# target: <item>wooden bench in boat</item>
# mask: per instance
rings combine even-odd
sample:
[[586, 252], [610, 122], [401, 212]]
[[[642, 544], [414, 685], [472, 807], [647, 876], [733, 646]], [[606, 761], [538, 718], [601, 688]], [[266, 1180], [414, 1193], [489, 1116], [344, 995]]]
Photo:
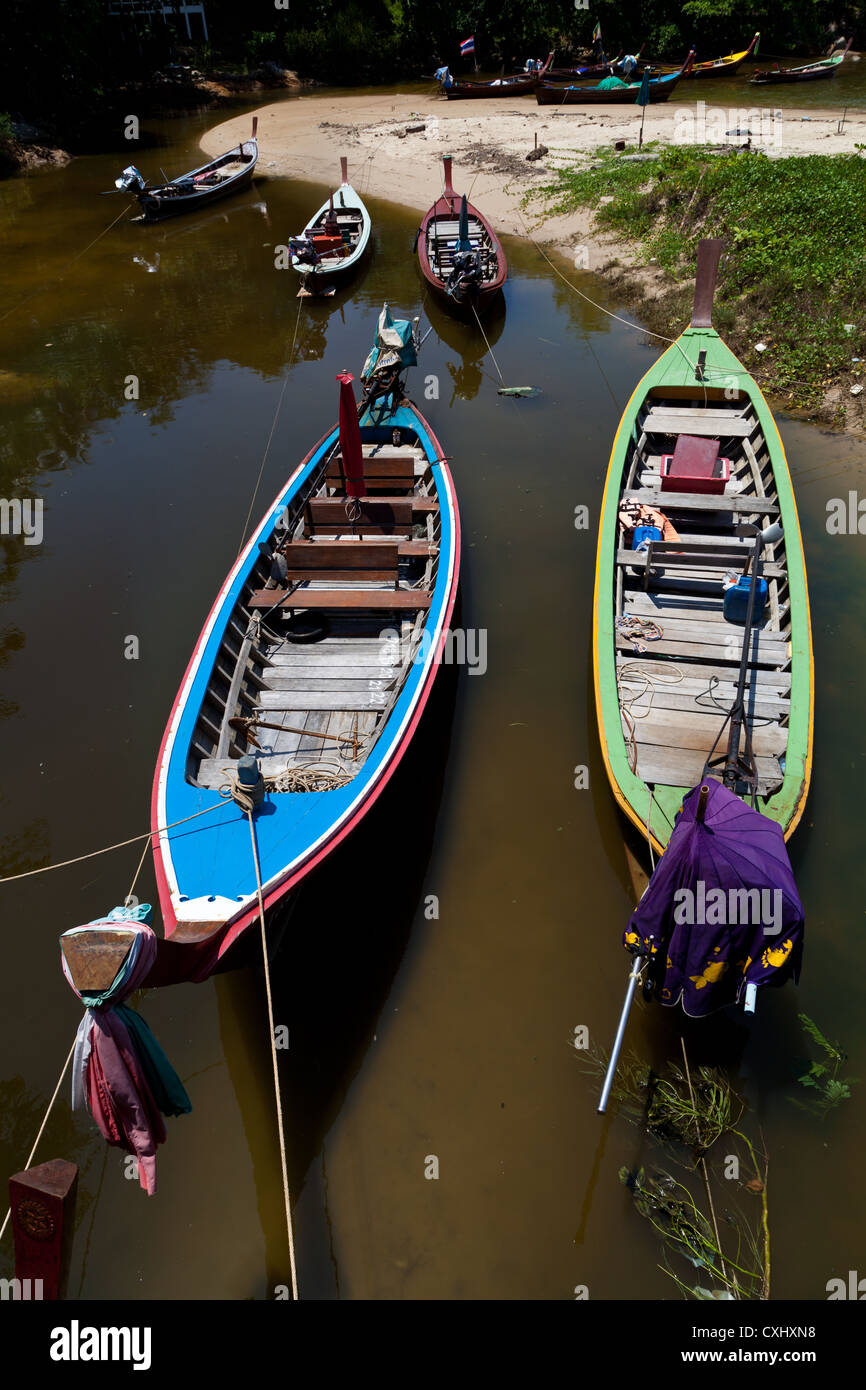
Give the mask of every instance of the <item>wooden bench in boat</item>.
[[663, 492], [659, 489], [625, 489], [621, 495], [621, 501], [638, 501], [661, 510], [680, 510], [717, 511], [774, 516], [779, 514], [779, 504], [765, 497], [759, 497], [747, 494], [732, 494], [707, 495], [671, 492]]
[[[406, 493], [416, 486], [415, 455], [373, 455], [363, 456], [363, 472], [364, 482], [368, 491], [394, 493], [401, 489]], [[326, 476], [328, 485], [341, 487], [345, 493], [347, 480], [343, 460], [340, 456], [329, 460]]]
[[721, 420], [718, 415], [708, 418], [699, 410], [694, 412], [677, 410], [675, 414], [660, 407], [654, 407], [648, 411], [642, 423], [642, 430], [648, 434], [707, 436], [712, 437], [748, 437], [756, 427], [754, 420], [732, 413]]
[[350, 520], [346, 510], [346, 499], [336, 498], [310, 498], [304, 509], [304, 536], [309, 537], [316, 529], [331, 532], [349, 531], [354, 534], [388, 534], [398, 531], [409, 532], [413, 523], [414, 499], [406, 497], [352, 499], [355, 518]]
[[393, 580], [396, 588], [397, 559], [430, 557], [438, 553], [438, 544], [427, 541], [396, 537], [381, 537], [374, 541], [350, 536], [331, 539], [311, 538], [283, 545], [281, 553], [285, 556], [288, 568], [288, 577], [294, 579], [321, 578], [334, 579], [359, 578], [358, 571], [363, 571], [363, 577], [372, 580]]
[[722, 541], [691, 542], [684, 537], [674, 541], [650, 539], [646, 552], [635, 552], [642, 556], [644, 569], [644, 588], [648, 590], [654, 564], [660, 563], [666, 567], [717, 568], [729, 569], [738, 563], [737, 556], [742, 561], [742, 547], [730, 547]]
[[429, 609], [432, 599], [432, 591], [420, 589], [374, 589], [354, 590], [350, 589], [322, 590], [299, 589], [286, 593], [283, 599], [279, 598], [280, 590], [254, 590], [247, 601], [247, 608], [273, 610], [283, 608], [287, 611], [309, 609], [338, 609], [388, 611], [400, 609], [409, 610]]

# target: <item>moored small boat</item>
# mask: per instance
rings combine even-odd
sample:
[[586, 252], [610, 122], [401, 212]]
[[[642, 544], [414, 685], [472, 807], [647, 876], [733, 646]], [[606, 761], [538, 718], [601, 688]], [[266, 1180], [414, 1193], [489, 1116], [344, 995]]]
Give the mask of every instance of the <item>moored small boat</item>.
[[149, 185], [135, 166], [128, 166], [114, 184], [118, 191], [134, 193], [140, 204], [146, 221], [152, 222], [202, 209], [232, 193], [242, 190], [250, 184], [258, 158], [257, 117], [253, 117], [251, 138], [206, 164], [161, 185]]
[[723, 242], [701, 241], [692, 322], [640, 380], [623, 414], [612, 448], [600, 517], [593, 614], [594, 681], [598, 727], [604, 764], [616, 801], [647, 841], [654, 872], [622, 936], [633, 963], [598, 1108], [606, 1111], [634, 991], [698, 1018], [733, 1005], [753, 1013], [760, 990], [799, 976], [805, 920], [785, 844], [802, 816], [812, 772], [813, 666], [805, 562], [791, 478], [775, 420], [756, 383], [711, 326], [712, 295]]
[[[740, 795], [753, 792], [760, 811], [790, 835], [802, 815], [810, 780], [813, 712], [813, 676], [808, 593], [797, 511], [785, 454], [773, 416], [756, 383], [711, 326], [707, 290], [714, 278], [721, 243], [703, 242], [693, 321], [636, 386], [614, 440], [602, 507], [594, 604], [594, 667], [598, 725], [605, 766], [617, 803], [659, 854], [665, 849], [684, 796], [708, 772], [706, 762], [717, 750], [720, 723], [736, 692], [744, 635], [738, 593], [730, 597], [722, 585], [747, 569], [755, 544], [752, 528], [782, 527], [762, 547], [765, 602], [754, 623], [746, 669], [748, 704], [741, 731], [753, 762], [750, 776], [730, 782]], [[633, 549], [643, 537], [649, 548]]]
[[755, 70], [751, 79], [752, 85], [777, 85], [827, 79], [831, 78], [836, 74], [851, 46], [853, 39], [849, 39], [844, 48], [826, 58], [795, 68], [783, 69], [777, 64], [776, 69]]
[[[185, 978], [201, 979], [258, 918], [257, 871], [245, 807], [251, 797], [265, 911], [275, 908], [351, 832], [378, 797], [408, 748], [431, 691], [456, 598], [460, 552], [459, 516], [451, 475], [439, 442], [419, 411], [397, 389], [358, 412], [348, 374], [341, 375], [340, 421], [305, 456], [271, 504], [222, 584], [181, 684], [160, 749], [152, 799], [155, 868], [167, 942], [180, 947]], [[396, 336], [395, 350], [409, 364], [416, 344]]]
[[548, 71], [554, 55], [551, 50], [544, 64], [532, 70], [488, 81], [477, 81], [454, 79], [447, 68], [439, 69], [442, 93], [450, 100], [461, 99], [492, 99], [532, 94], [543, 76]]
[[[537, 104], [554, 105], [636, 104], [641, 91], [643, 82], [637, 81], [625, 83], [611, 76], [594, 86], [574, 85], [562, 86], [547, 82], [540, 83], [536, 91]], [[691, 50], [682, 67], [672, 74], [648, 78], [648, 98], [651, 105], [668, 100], [679, 81], [690, 73], [695, 51]]]
[[504, 251], [494, 230], [479, 210], [469, 203], [466, 195], [458, 196], [452, 185], [452, 158], [444, 157], [445, 189], [426, 214], [416, 235], [415, 244], [420, 268], [425, 280], [457, 310], [483, 312], [499, 294], [507, 277], [507, 264]]
[[[756, 32], [747, 49], [726, 56], [694, 63], [688, 75], [690, 79], [713, 79], [733, 76], [747, 58], [756, 55], [761, 32]], [[663, 72], [673, 71], [671, 65], [659, 64], [658, 69]]]
[[290, 238], [291, 264], [301, 277], [300, 295], [326, 295], [335, 293], [336, 282], [345, 278], [363, 257], [371, 237], [371, 218], [361, 198], [348, 182], [347, 157], [341, 158], [341, 184], [316, 213], [301, 236]]
[[[640, 61], [645, 44], [641, 44], [636, 54], [626, 55], [623, 49], [613, 60], [602, 60], [585, 66], [570, 67], [549, 67], [545, 76], [550, 80], [602, 77], [606, 74], [622, 75], [630, 80], [640, 76]], [[625, 66], [629, 59], [631, 60], [627, 68]]]

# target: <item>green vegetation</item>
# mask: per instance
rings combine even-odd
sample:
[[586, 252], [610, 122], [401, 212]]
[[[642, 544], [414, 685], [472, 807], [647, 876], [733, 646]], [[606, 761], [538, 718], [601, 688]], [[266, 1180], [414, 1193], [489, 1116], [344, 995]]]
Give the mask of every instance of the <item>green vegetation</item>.
[[759, 27], [765, 53], [816, 52], [825, 49], [836, 32], [852, 33], [866, 43], [866, 6], [862, 0], [686, 0], [680, 7], [667, 0], [595, 0], [585, 9], [575, 7], [574, 0], [314, 0], [277, 7], [273, 0], [205, 0], [209, 39], [206, 44], [197, 16], [191, 18], [192, 40], [180, 15], [114, 13], [106, 0], [5, 0], [0, 9], [0, 91], [9, 110], [80, 146], [104, 147], [105, 113], [115, 114], [125, 86], [145, 79], [169, 62], [191, 62], [202, 70], [250, 71], [270, 61], [325, 83], [358, 85], [428, 76], [444, 61], [457, 73], [471, 69], [472, 63], [459, 57], [459, 41], [474, 34], [479, 65], [488, 70], [521, 67], [528, 56], [542, 56], [553, 47], [563, 61], [589, 47], [594, 24], [600, 21], [606, 51], [634, 50], [644, 41], [653, 57], [679, 58], [694, 41], [704, 57], [744, 45]]
[[[686, 1182], [675, 1177], [665, 1168], [620, 1168], [618, 1177], [631, 1193], [635, 1209], [658, 1232], [664, 1246], [664, 1269], [686, 1298], [736, 1300], [770, 1298], [770, 1236], [767, 1192], [768, 1160], [764, 1152], [759, 1159], [752, 1141], [740, 1127], [745, 1104], [721, 1071], [705, 1066], [692, 1070], [681, 1039], [683, 1066], [669, 1062], [659, 1074], [632, 1054], [621, 1059], [612, 1093], [624, 1117], [641, 1127], [663, 1147], [666, 1160], [686, 1169]], [[587, 1070], [603, 1073], [607, 1063], [601, 1053], [587, 1056]], [[720, 1154], [719, 1163], [712, 1167], [714, 1154]]]
[[554, 183], [536, 192], [550, 214], [592, 207], [599, 224], [638, 242], [644, 255], [670, 272], [670, 289], [658, 299], [640, 304], [649, 328], [668, 334], [687, 323], [699, 238], [719, 235], [729, 244], [720, 272], [714, 321], [733, 349], [768, 391], [798, 407], [812, 409], [822, 403], [830, 386], [850, 387], [866, 374], [866, 162], [860, 154], [771, 159], [751, 152], [722, 153], [702, 147], [680, 146], [647, 148], [653, 160], [635, 163], [613, 153], [597, 155], [593, 164], [565, 162]]
[[823, 1054], [823, 1061], [812, 1060], [807, 1071], [798, 1078], [799, 1084], [818, 1093], [809, 1101], [793, 1099], [793, 1103], [822, 1118], [832, 1109], [851, 1097], [851, 1085], [856, 1084], [857, 1078], [840, 1079], [839, 1072], [846, 1058], [839, 1046], [828, 1041], [811, 1018], [801, 1012], [798, 1016], [803, 1030]]

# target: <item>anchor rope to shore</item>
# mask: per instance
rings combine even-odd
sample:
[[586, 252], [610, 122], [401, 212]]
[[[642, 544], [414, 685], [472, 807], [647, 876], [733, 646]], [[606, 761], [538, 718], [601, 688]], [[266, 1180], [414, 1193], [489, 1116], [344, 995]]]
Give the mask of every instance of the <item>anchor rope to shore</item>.
[[[615, 313], [592, 299], [570, 281], [548, 256], [539, 242], [532, 236], [521, 210], [517, 207], [517, 211], [523, 224], [526, 237], [536, 248], [556, 275], [581, 298], [607, 316], [635, 331], [660, 340], [677, 347], [690, 369], [696, 370], [697, 364], [691, 360], [676, 338], [672, 338], [633, 322]], [[711, 369], [705, 369], [708, 376]], [[728, 373], [729, 377], [735, 373]]]
[[283, 1190], [290, 1262], [292, 1294], [295, 1301], [299, 1299], [287, 1164], [285, 1135], [279, 1077], [269, 960], [268, 953], [261, 872], [251, 803], [245, 806], [249, 824], [252, 852], [255, 871], [261, 936], [262, 954], [269, 1025], [269, 1030], [281, 1164]]
[[2, 322], [21, 307], [40, 295], [60, 280], [69, 268], [73, 265], [121, 220], [132, 208], [133, 204], [127, 204], [118, 216], [96, 236], [93, 240], [66, 263], [61, 271], [51, 280], [43, 284], [39, 288], [20, 300], [8, 310], [0, 316], [0, 322]]
[[[51, 864], [0, 879], [0, 885], [19, 880], [53, 870], [69, 866], [137, 842], [143, 839], [149, 842], [153, 837], [224, 806], [224, 800], [179, 820], [134, 836], [122, 841], [55, 864]], [[143, 864], [147, 848], [147, 844], [141, 862]], [[141, 866], [136, 874], [136, 880]]]
[[252, 496], [242, 532], [240, 544], [237, 553], [238, 557], [241, 553], [246, 542], [247, 530], [253, 511], [272, 442], [279, 418], [287, 388], [297, 342], [298, 330], [304, 301], [301, 297], [298, 301], [298, 310], [290, 352], [282, 385]]
[[[71, 1046], [65, 1060], [47, 1108], [26, 1162], [22, 1171], [26, 1171], [30, 1169], [43, 1133], [45, 1129], [76, 1048], [78, 1033], [76, 1029]], [[135, 885], [143, 864], [148, 846], [145, 844], [145, 849], [125, 899], [126, 904], [134, 890]], [[0, 1231], [1, 1241], [11, 1218], [11, 1205], [7, 1210]]]

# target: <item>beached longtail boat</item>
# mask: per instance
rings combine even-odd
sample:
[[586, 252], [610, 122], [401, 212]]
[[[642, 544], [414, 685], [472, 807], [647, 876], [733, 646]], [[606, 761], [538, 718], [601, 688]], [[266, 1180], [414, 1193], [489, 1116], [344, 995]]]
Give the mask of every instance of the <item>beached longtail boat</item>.
[[[693, 66], [688, 75], [690, 79], [706, 79], [723, 78], [733, 76], [745, 60], [751, 56], [756, 56], [761, 33], [757, 32], [754, 36], [747, 49], [711, 60], [696, 62]], [[669, 72], [673, 70], [671, 65], [659, 64], [659, 70], [663, 72]]]
[[[692, 322], [639, 382], [626, 408], [613, 444], [601, 512], [594, 598], [593, 632], [595, 697], [603, 761], [618, 805], [661, 859], [625, 935], [636, 960], [627, 1005], [642, 971], [660, 1000], [699, 1015], [737, 1000], [752, 1008], [758, 987], [797, 973], [802, 942], [802, 914], [784, 844], [801, 818], [808, 791], [812, 762], [813, 676], [809, 607], [803, 549], [790, 473], [774, 418], [756, 383], [711, 326], [711, 305], [722, 242], [704, 240], [700, 245]], [[684, 888], [699, 895], [699, 885], [781, 893], [777, 932], [750, 919], [734, 931], [718, 917], [686, 923], [673, 915], [672, 895]]]
[[796, 68], [782, 69], [779, 65], [774, 69], [756, 70], [751, 79], [752, 85], [776, 85], [826, 79], [832, 78], [836, 74], [851, 46], [853, 39], [849, 39], [844, 48], [826, 58]]
[[416, 235], [415, 243], [420, 269], [425, 280], [457, 310], [483, 312], [501, 291], [507, 277], [507, 264], [504, 251], [494, 230], [480, 211], [468, 202], [466, 195], [458, 196], [452, 185], [452, 158], [444, 157], [445, 191], [427, 212]]
[[[626, 57], [624, 50], [620, 50], [616, 58], [609, 60], [603, 60], [584, 66], [570, 67], [551, 67], [547, 69], [546, 75], [549, 80], [597, 77], [602, 77], [607, 74], [621, 75], [624, 61]], [[641, 44], [636, 54], [632, 55], [635, 64], [639, 66], [645, 44]], [[633, 78], [640, 75], [638, 70], [630, 67], [627, 76]]]
[[257, 117], [253, 117], [251, 138], [233, 149], [202, 166], [161, 185], [149, 185], [135, 166], [128, 166], [114, 183], [118, 191], [135, 193], [147, 222], [151, 222], [199, 210], [230, 194], [241, 190], [250, 184], [258, 157]]
[[371, 221], [369, 213], [360, 197], [348, 182], [347, 157], [341, 158], [341, 184], [316, 213], [301, 236], [290, 238], [291, 264], [301, 277], [300, 295], [329, 295], [335, 292], [336, 282], [346, 277], [362, 258], [370, 241]]
[[469, 81], [452, 78], [448, 68], [440, 69], [441, 92], [450, 100], [461, 99], [483, 99], [511, 97], [533, 93], [539, 81], [548, 70], [555, 54], [550, 52], [543, 66], [534, 71], [515, 74], [488, 81]]
[[[625, 83], [612, 76], [594, 86], [574, 85], [563, 86], [548, 82], [541, 82], [536, 91], [537, 104], [556, 105], [635, 104], [642, 89], [642, 83], [637, 81]], [[680, 70], [668, 75], [652, 77], [648, 79], [648, 99], [651, 104], [666, 101], [672, 94], [678, 82], [689, 74], [695, 53], [692, 49]]]

